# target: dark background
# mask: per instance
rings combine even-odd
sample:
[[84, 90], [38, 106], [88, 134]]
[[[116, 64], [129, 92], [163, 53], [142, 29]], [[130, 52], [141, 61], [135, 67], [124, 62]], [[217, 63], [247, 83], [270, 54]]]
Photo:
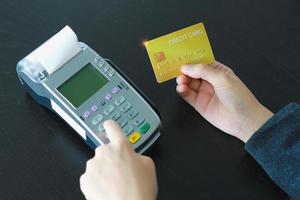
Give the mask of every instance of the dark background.
[[79, 186], [79, 177], [84, 171], [86, 161], [94, 155], [76, 133], [54, 114], [39, 106], [23, 89], [16, 76], [15, 65], [23, 57], [67, 24], [71, 26], [81, 40], [88, 44], [103, 56], [111, 59], [144, 91], [157, 106], [162, 116], [163, 124], [162, 136], [148, 154], [153, 158], [156, 164], [159, 184], [159, 199], [284, 199], [285, 195], [268, 177], [254, 160], [245, 152], [243, 143], [232, 137], [224, 134], [205, 121], [196, 111], [177, 96], [175, 89], [176, 84], [174, 80], [161, 84], [157, 84], [146, 52], [142, 44], [143, 39], [151, 39], [199, 22], [204, 21], [216, 58], [234, 69], [236, 73], [249, 87], [263, 104], [275, 112], [290, 102], [300, 100], [300, 67], [298, 63], [300, 51], [300, 2], [296, 0], [250, 0], [225, 1], [213, 0], [181, 1], [177, 0], [159, 1], [141, 0], [113, 1], [109, 0], [87, 1], [56, 0], [50, 1], [30, 0], [0, 0], [0, 109], [0, 199], [83, 199]]

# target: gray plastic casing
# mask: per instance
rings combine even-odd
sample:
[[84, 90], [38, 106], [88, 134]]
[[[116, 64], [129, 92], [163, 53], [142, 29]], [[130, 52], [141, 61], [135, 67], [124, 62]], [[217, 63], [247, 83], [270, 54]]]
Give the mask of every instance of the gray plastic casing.
[[[128, 124], [135, 128], [131, 134], [135, 132], [140, 132], [139, 127], [132, 125], [134, 121], [128, 118], [128, 113], [122, 113], [119, 106], [114, 105], [115, 99], [121, 95], [125, 97], [126, 101], [132, 103], [132, 108], [138, 112], [138, 117], [144, 118], [146, 122], [150, 124], [150, 129], [144, 134], [140, 134], [141, 138], [132, 146], [137, 152], [142, 153], [150, 147], [157, 139], [160, 135], [161, 120], [158, 114], [150, 103], [145, 97], [123, 73], [110, 61], [103, 58], [85, 43], [79, 42], [81, 51], [69, 60], [61, 67], [49, 76], [40, 63], [32, 63], [25, 58], [18, 62], [16, 70], [19, 78], [25, 88], [38, 103], [55, 112], [67, 122], [85, 141], [93, 149], [108, 142], [106, 137], [99, 132], [99, 128], [105, 120], [110, 119], [115, 112], [121, 113], [121, 119], [128, 121]], [[59, 86], [71, 77], [88, 63], [90, 63], [103, 75], [109, 80], [107, 84], [100, 89], [86, 101], [76, 108], [57, 90]], [[106, 100], [104, 95], [111, 94], [113, 87], [119, 87], [120, 91], [117, 95], [113, 96], [111, 100]], [[98, 105], [98, 110], [94, 112], [87, 118], [83, 118], [83, 113], [91, 110], [92, 105]], [[93, 116], [100, 114], [105, 118], [97, 125], [92, 124]], [[113, 112], [108, 115], [103, 114], [103, 110], [109, 105], [113, 105], [115, 108]], [[105, 105], [102, 105], [104, 100]]]

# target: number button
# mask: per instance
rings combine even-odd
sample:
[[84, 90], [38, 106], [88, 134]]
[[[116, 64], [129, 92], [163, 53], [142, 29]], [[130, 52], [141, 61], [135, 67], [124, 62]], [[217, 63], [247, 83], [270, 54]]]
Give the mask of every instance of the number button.
[[109, 115], [114, 109], [114, 106], [110, 105], [104, 109], [104, 113], [105, 115]]
[[115, 104], [118, 106], [121, 104], [125, 101], [125, 97], [124, 96], [120, 96], [115, 100]]
[[123, 120], [120, 121], [119, 124], [122, 129], [128, 122], [127, 121], [123, 119]]
[[128, 125], [124, 127], [124, 131], [127, 137], [130, 133], [132, 133], [134, 129], [132, 126]]
[[133, 124], [138, 127], [140, 125], [145, 121], [145, 119], [141, 117], [141, 118], [136, 119]]
[[126, 112], [133, 106], [128, 102], [127, 102], [124, 104], [123, 105], [120, 109], [121, 111], [125, 113]]
[[112, 116], [112, 119], [116, 121], [117, 120], [121, 117], [121, 114], [119, 112], [115, 112]]
[[132, 120], [133, 119], [138, 115], [138, 112], [135, 110], [131, 111], [128, 115], [128, 118]]
[[92, 124], [96, 125], [97, 124], [103, 119], [103, 116], [100, 114], [99, 114], [95, 116], [92, 121]]

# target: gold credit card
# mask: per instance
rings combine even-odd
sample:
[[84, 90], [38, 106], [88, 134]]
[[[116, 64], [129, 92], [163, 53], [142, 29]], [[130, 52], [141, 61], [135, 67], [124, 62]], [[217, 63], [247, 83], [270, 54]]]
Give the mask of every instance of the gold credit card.
[[145, 42], [145, 44], [152, 66], [158, 83], [166, 81], [176, 77], [181, 74], [180, 67], [184, 64], [198, 64], [196, 63], [210, 64], [215, 61], [214, 57], [203, 23], [198, 23], [188, 27], [152, 40]]

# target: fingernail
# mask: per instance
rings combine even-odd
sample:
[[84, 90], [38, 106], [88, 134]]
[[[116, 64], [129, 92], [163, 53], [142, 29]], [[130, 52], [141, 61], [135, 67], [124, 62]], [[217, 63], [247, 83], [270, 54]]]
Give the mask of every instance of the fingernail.
[[113, 120], [109, 119], [103, 122], [103, 126], [106, 126], [108, 124], [113, 123]]
[[176, 88], [176, 92], [179, 93], [180, 93], [180, 85], [177, 85]]
[[188, 71], [190, 67], [190, 65], [182, 65], [181, 70], [183, 72]]

